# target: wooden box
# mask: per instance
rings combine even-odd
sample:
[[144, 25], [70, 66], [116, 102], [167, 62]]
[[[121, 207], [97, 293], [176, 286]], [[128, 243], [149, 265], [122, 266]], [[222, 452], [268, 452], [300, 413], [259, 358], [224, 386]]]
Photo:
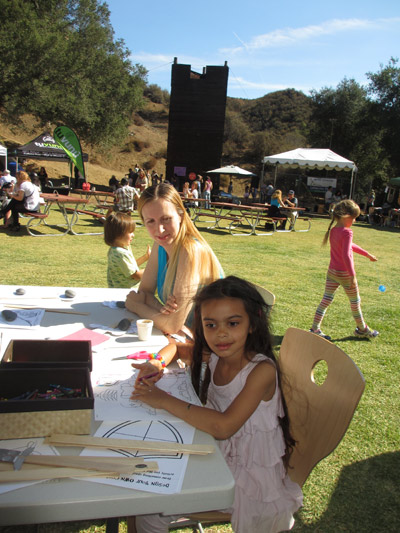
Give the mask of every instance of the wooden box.
[[[0, 369], [0, 439], [9, 439], [46, 436], [56, 433], [89, 434], [94, 406], [94, 398], [90, 380], [89, 368], [12, 368], [3, 365]], [[36, 397], [37, 393], [44, 394], [50, 387], [55, 385], [70, 389], [81, 389], [82, 397], [58, 397], [54, 399]], [[30, 392], [31, 398], [27, 398]]]
[[51, 368], [62, 367], [87, 368], [92, 371], [92, 358], [91, 345], [90, 341], [84, 341], [42, 340], [12, 340], [9, 344], [0, 363], [0, 367], [11, 368], [31, 367], [32, 368]]

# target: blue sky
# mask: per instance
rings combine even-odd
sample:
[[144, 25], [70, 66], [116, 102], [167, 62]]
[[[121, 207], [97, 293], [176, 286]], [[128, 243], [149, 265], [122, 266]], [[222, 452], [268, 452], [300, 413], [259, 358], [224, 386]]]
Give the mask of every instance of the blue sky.
[[313, 89], [318, 91], [324, 87], [336, 87], [345, 78], [354, 79], [361, 84], [368, 83], [366, 72], [377, 72], [382, 64], [386, 66], [391, 57], [400, 58], [400, 0], [282, 0], [278, 1], [264, 0], [168, 0], [107, 0], [116, 39], [123, 39], [131, 52], [131, 61], [144, 65], [148, 72], [148, 81], [170, 91], [171, 64], [176, 56], [179, 63], [189, 64], [199, 73], [206, 65], [223, 65], [226, 60], [229, 67], [228, 96], [251, 99], [261, 97], [267, 93], [292, 87], [307, 94]]

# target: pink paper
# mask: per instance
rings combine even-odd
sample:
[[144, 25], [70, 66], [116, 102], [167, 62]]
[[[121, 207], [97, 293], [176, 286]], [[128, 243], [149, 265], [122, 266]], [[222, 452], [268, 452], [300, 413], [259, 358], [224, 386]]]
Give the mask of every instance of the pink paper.
[[94, 331], [86, 328], [83, 328], [71, 334], [60, 339], [61, 340], [75, 340], [73, 341], [79, 340], [90, 341], [92, 346], [95, 346], [109, 340], [109, 336]]

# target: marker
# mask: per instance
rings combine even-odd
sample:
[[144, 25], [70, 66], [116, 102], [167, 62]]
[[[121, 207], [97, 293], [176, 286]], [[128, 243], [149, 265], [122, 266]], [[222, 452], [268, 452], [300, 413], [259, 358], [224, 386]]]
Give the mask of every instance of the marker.
[[149, 379], [158, 375], [159, 373], [160, 372], [156, 372], [154, 373], [153, 373], [149, 375], [147, 375], [141, 378], [139, 378], [139, 381], [143, 381], [145, 379]]

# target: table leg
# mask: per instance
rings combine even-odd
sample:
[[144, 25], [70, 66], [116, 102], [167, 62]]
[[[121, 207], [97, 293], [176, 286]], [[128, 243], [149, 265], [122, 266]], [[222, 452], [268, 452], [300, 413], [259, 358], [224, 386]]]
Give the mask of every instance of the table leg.
[[108, 518], [106, 521], [106, 533], [118, 533], [119, 527], [119, 518]]

